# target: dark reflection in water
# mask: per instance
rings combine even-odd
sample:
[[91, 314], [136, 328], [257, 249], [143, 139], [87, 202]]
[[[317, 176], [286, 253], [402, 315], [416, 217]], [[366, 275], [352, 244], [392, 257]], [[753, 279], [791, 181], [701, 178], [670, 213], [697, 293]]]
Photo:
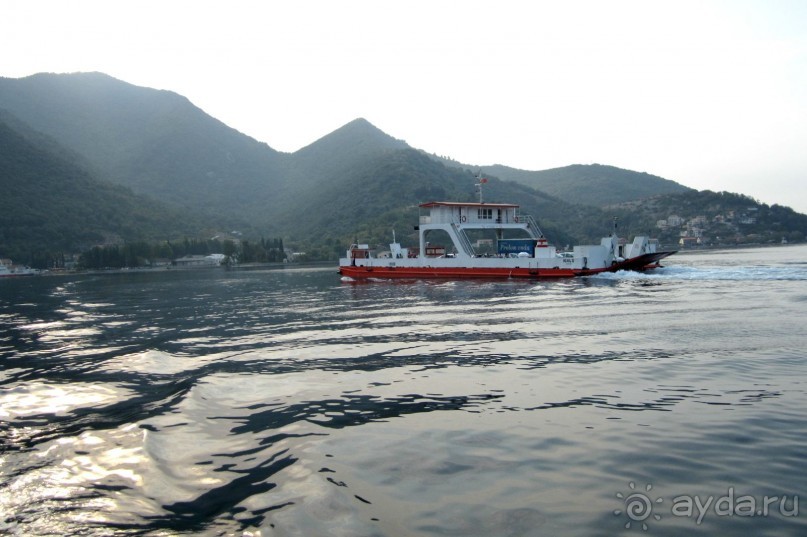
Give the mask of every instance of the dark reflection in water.
[[[686, 256], [653, 275], [626, 274], [559, 282], [344, 282], [332, 270], [257, 270], [133, 273], [0, 282], [0, 472], [0, 533], [54, 535], [251, 534], [274, 535], [612, 535], [635, 532], [644, 522], [653, 534], [800, 535], [807, 531], [803, 517], [777, 513], [741, 519], [709, 513], [700, 522], [670, 513], [672, 498], [684, 495], [721, 496], [731, 487], [738, 495], [791, 497], [807, 493], [800, 471], [807, 459], [804, 337], [807, 268], [797, 248]], [[617, 495], [648, 486], [661, 501], [654, 517], [634, 521]]]

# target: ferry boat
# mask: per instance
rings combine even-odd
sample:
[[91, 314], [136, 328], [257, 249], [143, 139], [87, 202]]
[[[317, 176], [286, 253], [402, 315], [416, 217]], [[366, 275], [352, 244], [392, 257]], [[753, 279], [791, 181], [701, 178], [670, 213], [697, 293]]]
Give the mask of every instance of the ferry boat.
[[[418, 227], [419, 246], [417, 250], [402, 247], [393, 237], [389, 252], [377, 255], [368, 244], [353, 243], [340, 261], [339, 271], [342, 276], [354, 279], [425, 278], [465, 279], [470, 278], [569, 278], [623, 270], [644, 271], [660, 267], [660, 261], [677, 251], [658, 251], [658, 242], [646, 236], [636, 236], [630, 244], [616, 235], [616, 224], [610, 236], [601, 239], [600, 244], [574, 246], [571, 252], [562, 252], [550, 245], [532, 217], [519, 213], [519, 205], [506, 203], [487, 203], [482, 201], [481, 187], [485, 180], [476, 186], [479, 190], [479, 202], [431, 202], [420, 204], [421, 215]], [[495, 241], [495, 252], [477, 253], [483, 241], [478, 240], [475, 247], [467, 232], [479, 235], [479, 229], [493, 236], [486, 242], [489, 246]], [[436, 236], [452, 244], [448, 247], [435, 244], [429, 239]]]
[[41, 272], [36, 269], [32, 269], [28, 267], [15, 267], [9, 262], [7, 265], [4, 261], [0, 260], [0, 278], [12, 277], [29, 276], [37, 275]]

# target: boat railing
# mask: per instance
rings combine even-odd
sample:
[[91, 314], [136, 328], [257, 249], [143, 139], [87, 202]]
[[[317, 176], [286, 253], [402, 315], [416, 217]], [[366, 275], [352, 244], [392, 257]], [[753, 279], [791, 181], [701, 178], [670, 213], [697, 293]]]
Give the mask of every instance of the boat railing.
[[465, 233], [456, 223], [452, 223], [451, 227], [458, 238], [465, 253], [471, 257], [475, 257], [475, 251], [468, 237]]
[[534, 218], [530, 215], [524, 215], [522, 214], [518, 216], [519, 221], [527, 223], [528, 229], [537, 237], [543, 236], [543, 234]]

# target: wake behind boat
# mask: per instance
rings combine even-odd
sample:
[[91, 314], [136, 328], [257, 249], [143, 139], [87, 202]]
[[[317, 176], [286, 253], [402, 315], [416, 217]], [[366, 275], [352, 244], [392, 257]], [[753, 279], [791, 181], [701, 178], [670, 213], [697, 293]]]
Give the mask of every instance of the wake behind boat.
[[[627, 270], [644, 271], [659, 267], [662, 259], [675, 253], [675, 251], [657, 251], [658, 243], [646, 236], [636, 236], [631, 244], [617, 237], [615, 228], [610, 236], [602, 238], [599, 245], [577, 245], [569, 252], [560, 252], [548, 242], [531, 216], [520, 214], [518, 205], [503, 203], [486, 203], [481, 200], [482, 179], [477, 186], [480, 190], [480, 202], [429, 202], [420, 205], [421, 215], [418, 227], [419, 249], [404, 248], [393, 238], [389, 252], [376, 256], [368, 244], [352, 244], [340, 261], [339, 274], [355, 279], [378, 278], [564, 278]], [[495, 239], [476, 241], [476, 247], [467, 233], [477, 234], [481, 231], [492, 233]], [[452, 247], [437, 246], [429, 240], [434, 236], [449, 241]], [[479, 254], [477, 250], [490, 245], [495, 240], [496, 253]], [[518, 234], [519, 238], [508, 238]]]

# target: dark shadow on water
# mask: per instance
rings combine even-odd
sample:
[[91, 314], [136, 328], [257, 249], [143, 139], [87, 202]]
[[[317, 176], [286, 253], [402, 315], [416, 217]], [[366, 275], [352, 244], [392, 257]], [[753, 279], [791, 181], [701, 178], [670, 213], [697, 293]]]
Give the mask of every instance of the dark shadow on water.
[[368, 395], [347, 395], [340, 399], [330, 399], [319, 401], [308, 401], [254, 413], [246, 417], [215, 417], [210, 419], [239, 419], [243, 424], [232, 428], [231, 433], [236, 434], [253, 433], [278, 429], [300, 421], [305, 421], [327, 428], [340, 429], [364, 424], [370, 422], [384, 421], [401, 416], [426, 412], [467, 409], [492, 401], [499, 400], [504, 396], [499, 394], [488, 394], [453, 396], [426, 396], [415, 394], [410, 394], [389, 398], [384, 398]]
[[[231, 472], [241, 475], [218, 487], [210, 489], [193, 500], [175, 503], [161, 506], [169, 513], [165, 515], [145, 517], [146, 524], [116, 524], [104, 523], [106, 527], [122, 530], [132, 530], [137, 533], [148, 534], [155, 532], [173, 532], [192, 533], [201, 532], [225, 520], [234, 521], [236, 516], [246, 512], [246, 508], [238, 506], [245, 500], [265, 493], [277, 487], [276, 483], [267, 481], [274, 475], [295, 463], [298, 459], [284, 450], [252, 468], [242, 470], [229, 467], [212, 470]], [[293, 504], [286, 502], [282, 504], [252, 511], [248, 517], [238, 516], [237, 524], [242, 527], [257, 526], [263, 523], [265, 513]]]

